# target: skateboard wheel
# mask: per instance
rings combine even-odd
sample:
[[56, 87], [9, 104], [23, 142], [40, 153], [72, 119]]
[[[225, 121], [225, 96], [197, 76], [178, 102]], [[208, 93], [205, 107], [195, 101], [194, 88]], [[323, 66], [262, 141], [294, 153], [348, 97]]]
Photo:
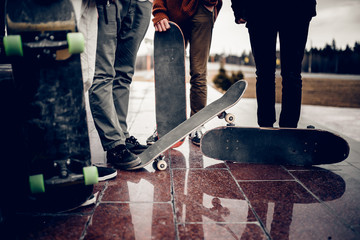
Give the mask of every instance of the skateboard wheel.
[[226, 122], [229, 123], [233, 123], [235, 120], [235, 115], [231, 114], [226, 114], [225, 119]]
[[42, 174], [37, 174], [39, 175], [35, 175], [29, 176], [29, 180], [30, 188], [31, 193], [35, 194], [38, 193], [43, 193], [45, 192], [45, 188], [44, 179]]
[[76, 33], [68, 33], [67, 35], [68, 49], [71, 54], [78, 54], [83, 52], [84, 50], [84, 42], [85, 42], [83, 34], [78, 32], [74, 32]]
[[96, 166], [91, 166], [87, 167], [84, 167], [83, 169], [83, 173], [84, 177], [85, 185], [92, 185], [98, 183], [98, 171]]
[[157, 162], [157, 169], [161, 171], [165, 170], [167, 168], [167, 164], [165, 160], [161, 160]]
[[21, 36], [19, 35], [8, 35], [10, 36], [5, 36], [3, 39], [4, 48], [6, 56], [23, 56], [23, 50]]

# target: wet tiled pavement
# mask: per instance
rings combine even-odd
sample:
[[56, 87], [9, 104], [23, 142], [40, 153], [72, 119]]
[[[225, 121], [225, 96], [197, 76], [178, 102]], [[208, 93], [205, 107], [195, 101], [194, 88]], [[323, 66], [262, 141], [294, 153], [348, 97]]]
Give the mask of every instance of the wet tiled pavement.
[[[348, 137], [348, 132], [352, 133], [360, 129], [347, 129], [339, 133], [349, 141], [351, 149], [349, 158], [341, 163], [305, 168], [301, 167], [243, 164], [219, 161], [203, 156], [199, 148], [186, 139], [181, 147], [167, 151], [165, 155], [169, 167], [164, 171], [155, 171], [151, 165], [138, 171], [132, 172], [118, 170], [118, 175], [116, 179], [98, 183], [93, 192], [99, 192], [96, 204], [69, 212], [58, 214], [32, 214], [19, 215], [19, 239], [173, 239], [360, 239], [360, 142]], [[153, 132], [155, 125], [155, 107], [154, 86], [152, 82], [139, 82], [135, 81], [132, 85], [129, 117], [128, 122], [130, 133], [144, 143], [147, 137]], [[256, 126], [256, 103], [254, 99], [243, 99], [229, 111], [237, 115], [236, 124], [240, 126]], [[102, 149], [92, 121], [89, 116], [89, 129], [93, 163], [105, 163], [105, 154]], [[330, 123], [325, 127], [321, 118], [312, 118], [311, 111], [319, 111], [320, 107], [304, 106], [300, 127], [305, 127], [310, 124], [337, 132]], [[223, 120], [213, 119], [204, 126], [208, 129], [225, 124]], [[359, 109], [350, 109], [346, 112], [342, 112], [345, 125], [347, 115], [350, 118], [359, 113]], [[209, 86], [209, 103], [222, 95]], [[332, 118], [323, 113], [323, 117]]]

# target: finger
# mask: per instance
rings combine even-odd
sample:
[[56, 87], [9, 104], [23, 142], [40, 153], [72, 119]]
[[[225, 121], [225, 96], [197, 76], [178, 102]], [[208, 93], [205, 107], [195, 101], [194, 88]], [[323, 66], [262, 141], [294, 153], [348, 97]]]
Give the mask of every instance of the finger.
[[166, 29], [170, 29], [170, 25], [168, 21], [165, 21], [165, 25]]
[[155, 31], [162, 32], [163, 30], [161, 25], [161, 21], [157, 22], [154, 26], [155, 26]]
[[166, 25], [166, 21], [162, 21], [164, 20], [160, 21], [159, 27], [160, 26], [162, 30], [162, 31], [166, 31], [167, 29]]

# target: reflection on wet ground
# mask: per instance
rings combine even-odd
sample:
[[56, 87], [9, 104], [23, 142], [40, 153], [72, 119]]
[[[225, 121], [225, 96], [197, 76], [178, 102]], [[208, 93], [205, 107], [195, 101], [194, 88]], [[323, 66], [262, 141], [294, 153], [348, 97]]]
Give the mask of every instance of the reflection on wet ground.
[[[119, 171], [116, 179], [98, 183], [93, 192], [99, 192], [96, 204], [91, 206], [60, 214], [18, 214], [17, 221], [19, 228], [14, 234], [19, 239], [186, 239], [360, 239], [360, 206], [358, 202], [360, 195], [360, 162], [359, 143], [350, 139], [351, 153], [347, 160], [338, 164], [313, 167], [302, 167], [243, 164], [219, 161], [203, 156], [199, 148], [186, 140], [181, 147], [167, 151], [165, 155], [169, 167], [164, 172], [156, 171], [150, 166], [135, 172]], [[129, 120], [129, 131], [143, 143], [155, 128], [154, 98], [153, 83], [133, 82]], [[248, 126], [255, 123], [256, 108], [253, 99], [244, 99], [231, 111], [238, 117], [236, 124]], [[100, 145], [96, 131], [89, 116], [89, 128], [91, 140], [93, 163], [105, 163], [105, 155]], [[206, 125], [206, 129], [225, 124], [221, 121], [216, 119]], [[220, 95], [209, 87], [209, 102], [215, 99]], [[306, 118], [301, 124], [307, 125]]]

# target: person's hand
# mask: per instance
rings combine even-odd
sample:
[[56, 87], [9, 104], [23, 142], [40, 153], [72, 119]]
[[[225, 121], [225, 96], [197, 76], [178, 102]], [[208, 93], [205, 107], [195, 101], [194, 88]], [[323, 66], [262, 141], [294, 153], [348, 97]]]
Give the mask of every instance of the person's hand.
[[155, 31], [162, 32], [168, 30], [166, 29], [170, 29], [170, 25], [168, 20], [165, 18], [161, 20], [154, 24], [155, 30]]
[[237, 24], [242, 24], [247, 23], [245, 22], [247, 21], [242, 18], [238, 19], [236, 21]]

